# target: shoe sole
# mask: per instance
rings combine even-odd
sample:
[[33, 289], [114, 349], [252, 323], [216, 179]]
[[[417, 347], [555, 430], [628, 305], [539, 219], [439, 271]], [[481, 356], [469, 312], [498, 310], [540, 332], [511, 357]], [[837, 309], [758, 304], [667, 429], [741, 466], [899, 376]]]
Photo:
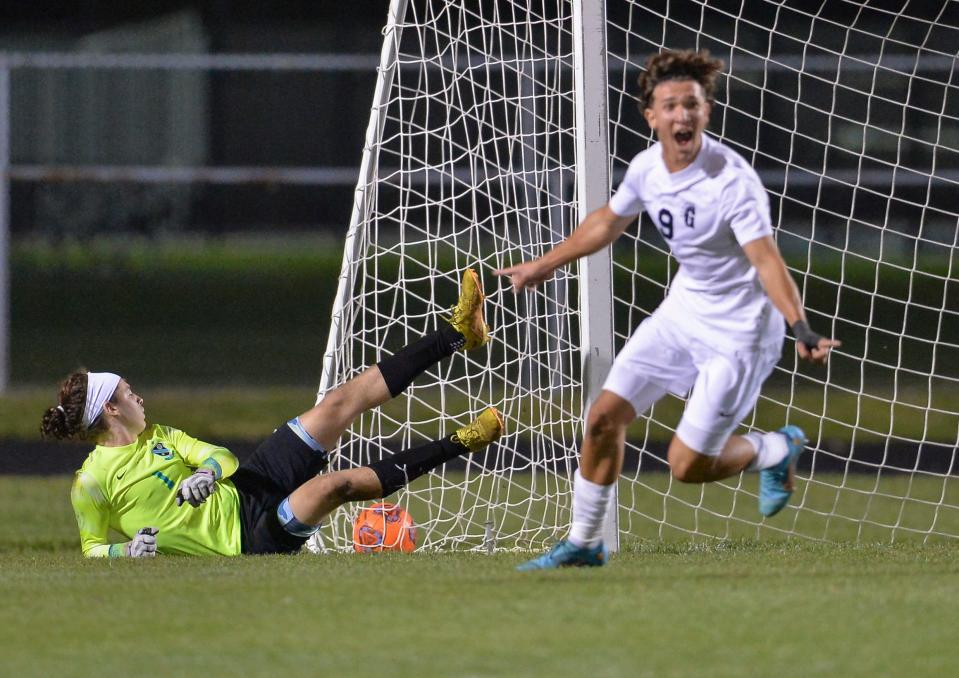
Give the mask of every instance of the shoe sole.
[[499, 432], [497, 436], [489, 442], [494, 442], [500, 438], [505, 432], [505, 422], [501, 414], [497, 408], [493, 407], [486, 408], [493, 413], [496, 419], [499, 426]]
[[531, 560], [516, 566], [516, 571], [529, 571], [552, 570], [572, 568], [593, 567], [601, 567], [607, 564], [608, 556], [608, 552], [604, 551], [601, 556], [598, 562], [583, 560], [576, 560], [562, 563], [552, 564], [539, 564], [542, 557]]
[[[802, 436], [799, 448], [794, 454], [790, 452], [790, 458], [787, 467], [787, 475], [786, 480], [783, 484], [783, 488], [789, 492], [786, 502], [774, 512], [767, 514], [760, 512], [764, 517], [769, 518], [775, 516], [784, 508], [788, 505], [791, 495], [795, 489], [795, 473], [799, 458], [803, 453], [806, 443], [808, 443], [808, 437], [799, 429]], [[785, 431], [781, 430], [779, 432], [787, 437], [787, 445], [791, 447], [794, 437]]]
[[472, 279], [476, 288], [478, 291], [480, 299], [479, 298], [481, 305], [485, 300], [485, 295], [481, 284], [480, 279], [475, 269], [470, 268], [465, 271], [466, 275], [469, 275]]
[[[495, 436], [483, 444], [483, 446], [476, 449], [471, 449], [460, 439], [461, 443], [469, 449], [469, 453], [469, 454], [473, 454], [486, 448], [500, 438], [505, 433], [505, 423], [498, 409], [494, 407], [489, 407], [476, 419], [471, 423], [476, 423], [479, 419], [486, 411], [490, 411], [496, 419], [499, 429]], [[456, 435], [458, 436], [458, 431]]]
[[478, 274], [474, 269], [470, 268], [466, 272], [471, 278], [478, 293], [479, 299], [478, 306], [480, 310], [480, 318], [483, 326], [483, 330], [480, 334], [481, 338], [479, 342], [474, 348], [478, 348], [489, 342], [489, 327], [485, 320], [485, 294]]
[[[795, 473], [799, 457], [801, 456], [809, 439], [801, 429], [797, 429], [801, 434], [801, 439], [799, 443], [799, 448], [794, 454], [790, 454], [790, 458], [787, 470], [787, 478], [784, 484], [784, 488], [791, 492], [795, 489]], [[789, 439], [786, 445], [792, 446], [793, 436], [786, 433]]]

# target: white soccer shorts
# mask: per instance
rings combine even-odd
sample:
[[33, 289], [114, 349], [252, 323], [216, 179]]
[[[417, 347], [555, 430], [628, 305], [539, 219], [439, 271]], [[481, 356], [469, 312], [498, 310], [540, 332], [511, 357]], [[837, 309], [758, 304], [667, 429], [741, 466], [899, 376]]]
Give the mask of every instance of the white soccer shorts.
[[762, 385], [781, 357], [782, 337], [772, 337], [763, 347], [721, 352], [704, 337], [694, 336], [657, 313], [640, 324], [615, 360], [603, 388], [630, 402], [639, 417], [668, 392], [683, 396], [693, 388], [676, 433], [686, 445], [704, 455], [715, 456], [719, 455], [727, 439], [755, 405]]

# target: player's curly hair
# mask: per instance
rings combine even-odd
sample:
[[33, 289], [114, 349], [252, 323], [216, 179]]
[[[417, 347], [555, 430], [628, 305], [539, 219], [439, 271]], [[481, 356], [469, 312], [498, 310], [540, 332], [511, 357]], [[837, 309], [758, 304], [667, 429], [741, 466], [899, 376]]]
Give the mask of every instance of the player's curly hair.
[[650, 55], [646, 60], [645, 69], [638, 78], [639, 89], [639, 107], [641, 111], [652, 106], [654, 89], [659, 83], [670, 80], [694, 80], [703, 87], [706, 99], [711, 104], [714, 100], [716, 76], [721, 72], [725, 65], [721, 59], [712, 58], [708, 50], [676, 50]]
[[81, 440], [95, 437], [101, 430], [103, 424], [102, 420], [89, 430], [83, 428], [83, 415], [85, 407], [88, 381], [87, 370], [82, 368], [67, 377], [60, 385], [58, 397], [58, 405], [47, 409], [43, 414], [40, 430], [42, 437], [63, 440]]

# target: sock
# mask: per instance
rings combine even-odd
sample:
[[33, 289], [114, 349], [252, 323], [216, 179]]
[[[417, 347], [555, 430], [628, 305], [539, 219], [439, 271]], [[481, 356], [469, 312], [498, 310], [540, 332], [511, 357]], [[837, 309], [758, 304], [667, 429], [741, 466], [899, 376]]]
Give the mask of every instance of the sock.
[[321, 465], [320, 470], [324, 469], [328, 463], [329, 459], [329, 454], [318, 441], [315, 440], [309, 432], [305, 429], [300, 421], [299, 415], [287, 422], [287, 426], [310, 448], [317, 453], [319, 461]]
[[425, 335], [394, 354], [380, 361], [378, 366], [392, 396], [402, 393], [413, 381], [418, 376], [431, 366], [461, 349], [465, 343], [465, 337], [445, 322], [440, 329]]
[[750, 472], [769, 468], [776, 465], [784, 459], [788, 453], [788, 446], [784, 435], [776, 432], [762, 434], [751, 432], [742, 436], [751, 443], [756, 450], [756, 456], [747, 468]]
[[289, 503], [289, 497], [286, 497], [279, 505], [277, 509], [277, 517], [281, 526], [289, 533], [297, 537], [309, 537], [319, 529], [319, 526], [310, 526], [299, 521], [293, 513]]
[[386, 497], [415, 479], [453, 458], [468, 453], [468, 448], [448, 437], [421, 446], [400, 452], [388, 458], [377, 461], [368, 465], [376, 474], [383, 488], [382, 496]]
[[602, 530], [607, 509], [614, 485], [601, 485], [585, 479], [577, 468], [574, 475], [573, 510], [573, 522], [568, 538], [571, 543], [578, 547], [594, 548], [602, 542]]

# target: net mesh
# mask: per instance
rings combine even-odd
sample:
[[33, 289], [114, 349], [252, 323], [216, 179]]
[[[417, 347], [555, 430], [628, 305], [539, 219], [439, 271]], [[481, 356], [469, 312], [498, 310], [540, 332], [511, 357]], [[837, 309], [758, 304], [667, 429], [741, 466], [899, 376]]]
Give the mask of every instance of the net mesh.
[[[718, 92], [709, 131], [754, 164], [770, 194], [778, 243], [801, 289], [812, 326], [845, 342], [825, 370], [796, 363], [791, 342], [743, 429], [774, 430], [787, 422], [803, 426], [810, 438], [793, 504], [773, 520], [761, 521], [756, 508], [756, 475], [748, 474], [704, 486], [680, 485], [668, 475], [664, 454], [684, 402], [668, 396], [630, 428], [620, 495], [621, 538], [727, 538], [771, 535], [833, 540], [935, 539], [959, 537], [959, 485], [957, 481], [959, 321], [953, 266], [959, 216], [956, 204], [959, 102], [955, 55], [942, 47], [959, 43], [955, 3], [907, 3], [891, 12], [872, 3], [830, 2], [811, 12], [780, 3], [688, 2], [618, 2], [607, 5], [609, 142], [613, 189], [633, 156], [654, 141], [635, 104], [636, 80], [647, 55], [665, 48], [706, 48], [726, 62], [728, 75]], [[572, 6], [567, 1], [463, 3], [412, 1], [391, 34], [397, 49], [384, 51], [388, 85], [372, 109], [379, 131], [366, 150], [371, 171], [361, 180], [324, 382], [333, 387], [442, 322], [464, 267], [475, 266], [485, 281], [492, 346], [451, 359], [429, 371], [404, 395], [359, 419], [344, 437], [334, 468], [348, 468], [453, 431], [489, 403], [504, 411], [509, 432], [491, 451], [440, 468], [396, 495], [418, 522], [422, 546], [449, 549], [538, 548], [566, 532], [582, 417], [576, 266], [533, 292], [516, 296], [491, 271], [540, 255], [565, 237], [576, 224]], [[662, 300], [675, 267], [658, 232], [644, 215], [613, 247], [615, 349]], [[350, 549], [352, 508], [342, 508], [321, 531], [325, 545]]]

